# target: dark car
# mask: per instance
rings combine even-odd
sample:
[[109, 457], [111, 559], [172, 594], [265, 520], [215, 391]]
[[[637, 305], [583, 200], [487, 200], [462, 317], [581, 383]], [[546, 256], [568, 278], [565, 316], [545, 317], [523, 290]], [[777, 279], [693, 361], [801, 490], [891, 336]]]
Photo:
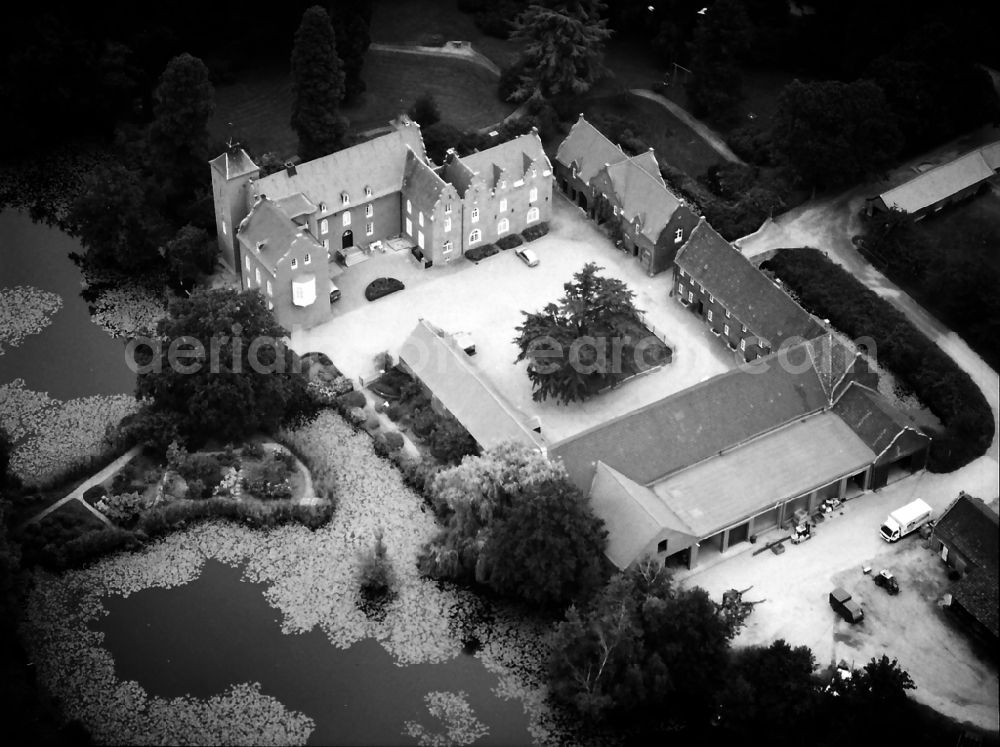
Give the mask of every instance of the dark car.
[[329, 300], [331, 304], [337, 302], [341, 297], [341, 291], [335, 284], [331, 283], [331, 290], [329, 296]]
[[875, 584], [885, 589], [891, 595], [895, 595], [899, 593], [899, 586], [897, 580], [889, 569], [884, 569], [874, 576], [874, 580]]
[[862, 621], [865, 613], [857, 602], [853, 601], [851, 594], [841, 587], [837, 587], [829, 594], [829, 602], [831, 607], [846, 621], [853, 624]]

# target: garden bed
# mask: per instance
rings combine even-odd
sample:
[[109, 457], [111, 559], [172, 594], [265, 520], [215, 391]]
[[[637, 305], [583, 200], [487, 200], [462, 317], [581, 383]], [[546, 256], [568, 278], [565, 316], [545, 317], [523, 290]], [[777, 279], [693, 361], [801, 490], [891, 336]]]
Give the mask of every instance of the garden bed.
[[549, 231], [549, 225], [547, 222], [543, 222], [536, 225], [526, 228], [521, 234], [525, 242], [531, 242], [546, 235]]
[[510, 234], [497, 240], [496, 245], [502, 250], [506, 250], [517, 247], [524, 243], [520, 235], [516, 234]]
[[384, 277], [376, 279], [369, 283], [364, 292], [365, 297], [369, 301], [373, 301], [396, 292], [404, 289], [405, 285], [396, 278]]

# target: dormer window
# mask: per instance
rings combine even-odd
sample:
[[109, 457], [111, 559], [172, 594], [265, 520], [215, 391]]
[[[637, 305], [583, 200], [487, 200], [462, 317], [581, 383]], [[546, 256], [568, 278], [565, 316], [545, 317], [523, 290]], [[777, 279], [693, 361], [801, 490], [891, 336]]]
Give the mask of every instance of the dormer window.
[[327, 210], [327, 206], [325, 202], [320, 202], [319, 207], [319, 209], [321, 213], [325, 213]]
[[366, 186], [365, 189], [365, 195], [367, 198], [371, 198], [373, 196], [373, 192], [370, 186]]
[[296, 269], [298, 265], [298, 261], [297, 258], [292, 258], [290, 263], [291, 269]]
[[500, 189], [504, 189], [506, 188], [506, 184], [505, 180], [500, 180], [498, 187]]
[[530, 174], [532, 178], [536, 177], [537, 175], [537, 169], [533, 168], [530, 170]]
[[675, 243], [680, 243], [683, 239], [683, 228], [678, 228], [675, 232]]
[[452, 206], [450, 202], [445, 204], [444, 211], [445, 214], [450, 214], [452, 211]]
[[341, 192], [341, 202], [344, 207], [350, 204], [350, 200], [349, 196], [347, 192]]

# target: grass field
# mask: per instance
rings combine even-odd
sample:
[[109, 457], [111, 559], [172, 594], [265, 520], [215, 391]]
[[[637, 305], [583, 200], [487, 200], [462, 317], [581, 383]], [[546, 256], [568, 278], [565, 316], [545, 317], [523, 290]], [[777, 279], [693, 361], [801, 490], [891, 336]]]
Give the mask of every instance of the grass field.
[[[483, 127], [502, 120], [514, 108], [498, 100], [496, 92], [496, 78], [488, 70], [462, 59], [430, 57], [373, 50], [368, 52], [363, 76], [368, 88], [358, 103], [342, 111], [351, 120], [351, 131], [356, 133], [382, 126], [398, 114], [409, 109], [414, 99], [424, 90], [434, 94], [444, 120], [462, 129]], [[246, 71], [237, 83], [216, 88], [216, 111], [210, 123], [211, 134], [220, 141], [236, 135], [248, 144], [255, 153], [275, 152], [285, 159], [296, 152], [297, 139], [289, 124], [292, 104], [291, 86], [287, 65], [276, 63], [266, 68]]]
[[666, 164], [695, 178], [705, 173], [709, 166], [719, 162], [721, 158], [701, 137], [661, 106], [652, 101], [628, 94], [591, 99], [584, 107], [585, 116], [589, 118], [599, 115], [616, 116], [629, 120], [632, 132], [652, 146], [661, 164]]

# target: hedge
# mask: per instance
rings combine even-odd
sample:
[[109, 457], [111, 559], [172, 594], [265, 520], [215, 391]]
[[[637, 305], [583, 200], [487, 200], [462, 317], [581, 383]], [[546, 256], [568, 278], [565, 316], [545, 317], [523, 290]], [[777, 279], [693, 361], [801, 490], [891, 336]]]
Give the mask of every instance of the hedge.
[[481, 246], [475, 247], [465, 252], [465, 257], [471, 261], [478, 262], [491, 256], [498, 254], [500, 251], [496, 245], [492, 244], [487, 244]]
[[386, 277], [382, 277], [374, 280], [367, 286], [364, 293], [367, 300], [372, 301], [385, 296], [404, 289], [405, 285], [396, 278]]
[[817, 316], [829, 319], [834, 326], [852, 338], [868, 337], [874, 340], [878, 362], [890, 371], [924, 403], [942, 422], [945, 431], [932, 442], [929, 469], [936, 472], [947, 472], [957, 469], [984, 454], [992, 442], [995, 427], [993, 415], [983, 393], [968, 374], [921, 332], [895, 307], [869, 289], [820, 251], [812, 248], [780, 249], [762, 268], [774, 272], [798, 297], [803, 306]]
[[525, 229], [521, 234], [525, 241], [530, 242], [542, 237], [549, 232], [549, 226], [547, 222], [543, 222], [533, 226], [531, 226]]
[[502, 250], [506, 250], [517, 247], [523, 243], [521, 236], [517, 234], [510, 234], [497, 240], [496, 245]]

